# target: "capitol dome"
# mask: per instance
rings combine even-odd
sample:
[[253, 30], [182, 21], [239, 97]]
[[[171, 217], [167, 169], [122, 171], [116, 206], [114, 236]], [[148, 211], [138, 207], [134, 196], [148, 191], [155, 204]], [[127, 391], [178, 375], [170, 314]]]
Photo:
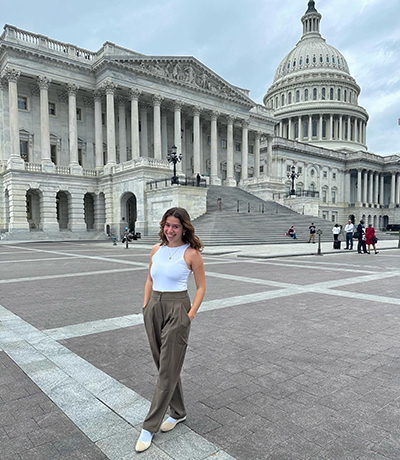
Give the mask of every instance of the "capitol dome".
[[320, 24], [322, 16], [316, 9], [314, 0], [309, 0], [307, 10], [301, 19], [303, 26], [303, 35], [293, 50], [286, 55], [277, 68], [273, 83], [264, 97], [264, 104], [273, 111], [275, 117], [280, 120], [276, 133], [278, 136], [336, 149], [366, 150], [366, 125], [369, 117], [365, 109], [357, 105], [360, 88], [350, 73], [346, 59], [336, 48], [328, 44], [320, 33]]

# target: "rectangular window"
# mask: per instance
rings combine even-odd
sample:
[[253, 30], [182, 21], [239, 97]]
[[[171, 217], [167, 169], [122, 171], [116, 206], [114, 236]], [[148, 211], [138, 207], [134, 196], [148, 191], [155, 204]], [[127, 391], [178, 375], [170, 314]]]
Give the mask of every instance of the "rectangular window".
[[83, 160], [82, 155], [82, 148], [78, 148], [78, 159], [79, 165], [83, 166], [82, 165]]
[[22, 159], [27, 162], [29, 161], [29, 145], [28, 141], [26, 141], [20, 140], [20, 154]]
[[[102, 113], [102, 125], [105, 126], [105, 119], [106, 121], [105, 113]], [[139, 121], [139, 131], [141, 131], [141, 125]]]
[[335, 204], [336, 202], [336, 192], [334, 191], [332, 191], [332, 201], [331, 199], [332, 204]]
[[52, 145], [54, 144], [50, 145], [51, 155], [51, 160], [55, 165], [57, 164], [56, 161], [56, 153], [57, 149], [56, 145]]
[[82, 112], [81, 108], [77, 108], [76, 111], [77, 119], [78, 121], [82, 121]]
[[332, 175], [333, 180], [336, 180], [336, 174], [334, 171]]
[[240, 152], [241, 150], [241, 143], [235, 143], [235, 151]]
[[226, 139], [222, 139], [221, 142], [222, 149], [227, 149], [227, 141]]
[[291, 165], [287, 165], [287, 172], [291, 172]]
[[27, 97], [19, 96], [18, 97], [18, 109], [23, 110], [28, 110], [28, 101]]
[[248, 148], [248, 152], [249, 154], [253, 154], [254, 150], [254, 146], [253, 145], [249, 145]]
[[302, 167], [298, 167], [298, 169], [297, 170], [299, 174], [302, 174]]
[[325, 203], [326, 203], [327, 199], [327, 194], [326, 190], [323, 190], [322, 193], [322, 202]]
[[323, 171], [323, 177], [326, 178], [327, 178], [327, 171]]
[[48, 106], [49, 108], [49, 115], [55, 116], [56, 114], [56, 104], [52, 102], [49, 102]]
[[207, 141], [207, 145], [209, 145], [210, 147], [211, 143], [211, 136], [208, 136]]

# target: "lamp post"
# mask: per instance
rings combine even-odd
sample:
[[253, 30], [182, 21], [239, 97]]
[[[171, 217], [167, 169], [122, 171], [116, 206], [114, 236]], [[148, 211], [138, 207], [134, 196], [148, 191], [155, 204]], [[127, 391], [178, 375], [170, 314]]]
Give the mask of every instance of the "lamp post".
[[167, 159], [169, 163], [173, 163], [173, 176], [171, 179], [171, 184], [178, 184], [178, 178], [176, 172], [176, 164], [182, 160], [182, 154], [177, 155], [177, 146], [173, 145], [170, 152], [168, 153], [167, 158]]
[[291, 189], [290, 194], [291, 196], [296, 195], [296, 192], [294, 186], [294, 182], [300, 175], [300, 173], [296, 172], [294, 164], [291, 168], [291, 172], [288, 172], [287, 175], [288, 178], [291, 179]]

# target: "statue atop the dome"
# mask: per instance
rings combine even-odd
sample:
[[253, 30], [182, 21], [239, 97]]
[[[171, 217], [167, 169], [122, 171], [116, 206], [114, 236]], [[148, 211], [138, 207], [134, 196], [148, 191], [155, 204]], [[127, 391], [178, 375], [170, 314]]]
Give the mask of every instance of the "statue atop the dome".
[[315, 7], [315, 1], [313, 0], [309, 0], [308, 4], [308, 8], [305, 14], [313, 12], [318, 12]]

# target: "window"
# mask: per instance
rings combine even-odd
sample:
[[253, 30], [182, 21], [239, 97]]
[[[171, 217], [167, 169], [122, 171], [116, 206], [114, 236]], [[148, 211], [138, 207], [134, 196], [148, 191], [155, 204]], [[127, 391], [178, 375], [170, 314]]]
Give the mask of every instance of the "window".
[[327, 202], [327, 193], [326, 189], [323, 189], [322, 192], [322, 202], [325, 203]]
[[284, 106], [285, 102], [284, 96], [282, 93], [281, 100], [281, 106]]
[[336, 172], [333, 172], [332, 175], [333, 180], [336, 180]]
[[296, 140], [299, 136], [299, 125], [297, 121], [295, 124], [295, 138]]
[[314, 88], [313, 91], [313, 100], [316, 100], [317, 98], [317, 88]]
[[292, 102], [292, 94], [290, 91], [288, 94], [288, 104], [291, 104]]
[[27, 162], [29, 161], [29, 145], [28, 141], [22, 140], [20, 140], [20, 155], [23, 160]]
[[305, 89], [304, 94], [304, 100], [307, 101], [308, 101], [308, 89]]
[[299, 166], [297, 169], [297, 172], [300, 174], [302, 174], [302, 167]]
[[304, 138], [308, 138], [308, 124], [309, 126], [308, 120], [306, 121], [304, 121], [303, 126], [303, 136]]
[[277, 109], [279, 105], [277, 104], [279, 104], [279, 100], [277, 96], [275, 102], [275, 106]]
[[78, 148], [78, 161], [79, 165], [83, 166], [82, 165], [83, 159], [82, 152], [82, 148]]
[[338, 91], [337, 95], [338, 93], [338, 101], [342, 100], [341, 99], [341, 90], [339, 87]]
[[78, 121], [82, 121], [82, 112], [81, 108], [79, 108], [77, 107], [76, 111], [77, 119]]
[[325, 100], [326, 98], [326, 89], [324, 88], [322, 88], [322, 100]]
[[[105, 113], [102, 113], [102, 125], [104, 126], [106, 124], [105, 121], [106, 120]], [[139, 121], [139, 131], [141, 131], [141, 124]]]
[[18, 109], [23, 110], [28, 110], [28, 101], [27, 97], [19, 96], [18, 97]]
[[235, 151], [240, 152], [241, 150], [241, 143], [236, 142], [235, 145]]
[[330, 56], [326, 55], [326, 62], [329, 63], [329, 57]]
[[56, 156], [57, 146], [53, 144], [51, 144], [50, 147], [51, 156], [51, 160], [54, 164], [58, 164], [56, 162]]
[[317, 136], [317, 120], [313, 120], [312, 123], [312, 136], [315, 137]]
[[313, 55], [313, 63], [316, 63], [316, 57], [317, 56]]
[[290, 173], [291, 171], [291, 165], [287, 165], [287, 169], [286, 167], [287, 171], [288, 172]]
[[222, 149], [227, 149], [227, 141], [226, 139], [222, 139], [221, 141], [221, 145]]
[[344, 98], [343, 96], [344, 102], [347, 102], [347, 90], [344, 90], [344, 96], [343, 94]]
[[300, 92], [298, 89], [296, 92], [296, 102], [299, 102], [300, 100]]
[[335, 204], [336, 202], [336, 191], [332, 191], [331, 196], [331, 200], [332, 204]]
[[333, 100], [334, 96], [334, 92], [333, 88], [330, 88], [330, 100]]
[[320, 63], [324, 62], [323, 61], [323, 58], [321, 53], [320, 58]]
[[252, 149], [254, 148], [253, 145], [249, 145], [248, 148], [248, 152], [249, 154], [253, 154], [254, 150]]
[[306, 64], [309, 64], [309, 58], [307, 55], [306, 60]]
[[48, 105], [49, 109], [49, 115], [55, 116], [56, 114], [56, 104], [51, 102], [50, 101]]
[[211, 136], [208, 136], [207, 141], [207, 145], [209, 145], [210, 147], [211, 143]]
[[324, 170], [323, 173], [323, 178], [327, 178], [327, 171]]
[[303, 58], [301, 57], [300, 56], [299, 65], [301, 66], [303, 62]]

